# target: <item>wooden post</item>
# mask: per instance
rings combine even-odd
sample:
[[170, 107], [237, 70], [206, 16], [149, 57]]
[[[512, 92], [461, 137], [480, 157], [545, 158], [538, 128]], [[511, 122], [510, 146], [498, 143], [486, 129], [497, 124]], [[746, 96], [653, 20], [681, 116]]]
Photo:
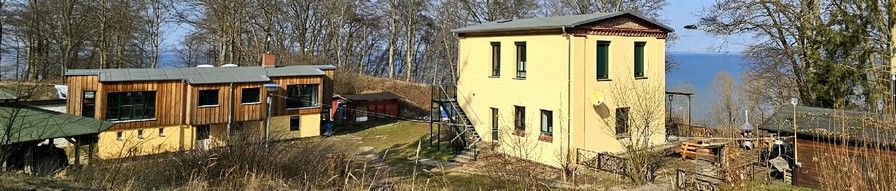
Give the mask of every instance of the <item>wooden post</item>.
[[81, 166], [80, 159], [80, 151], [79, 151], [81, 144], [82, 139], [77, 139], [75, 143], [74, 144], [74, 150], [73, 148], [74, 156], [74, 162], [76, 167], [80, 167]]
[[92, 165], [93, 161], [94, 152], [94, 148], [96, 143], [90, 143], [92, 144], [88, 144], [88, 148], [87, 159], [88, 157], [87, 166], [88, 166]]
[[26, 154], [25, 154], [23, 171], [29, 174], [33, 174], [34, 173], [33, 164], [33, 148], [35, 144], [31, 144], [34, 142], [29, 142], [24, 145], [23, 145], [26, 150]]

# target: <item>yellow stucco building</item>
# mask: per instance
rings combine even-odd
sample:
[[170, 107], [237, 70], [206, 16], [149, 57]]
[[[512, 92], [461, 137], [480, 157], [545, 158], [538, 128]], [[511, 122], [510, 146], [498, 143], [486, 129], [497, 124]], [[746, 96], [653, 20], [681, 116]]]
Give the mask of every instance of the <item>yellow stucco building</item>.
[[624, 151], [622, 142], [642, 141], [654, 144], [665, 142], [664, 114], [665, 54], [665, 39], [672, 28], [629, 12], [616, 12], [529, 19], [501, 20], [452, 30], [459, 39], [457, 101], [484, 142], [494, 142], [500, 152], [553, 166], [560, 166], [568, 161], [565, 156], [575, 156], [577, 151], [586, 151], [616, 153]]

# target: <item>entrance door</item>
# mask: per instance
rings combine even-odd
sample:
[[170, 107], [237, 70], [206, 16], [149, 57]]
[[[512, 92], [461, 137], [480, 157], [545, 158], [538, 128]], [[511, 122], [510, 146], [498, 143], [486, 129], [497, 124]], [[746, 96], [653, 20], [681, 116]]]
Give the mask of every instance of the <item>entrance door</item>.
[[198, 125], [200, 126], [196, 126], [196, 135], [197, 148], [201, 150], [205, 150], [209, 149], [210, 143], [210, 126], [208, 125]]

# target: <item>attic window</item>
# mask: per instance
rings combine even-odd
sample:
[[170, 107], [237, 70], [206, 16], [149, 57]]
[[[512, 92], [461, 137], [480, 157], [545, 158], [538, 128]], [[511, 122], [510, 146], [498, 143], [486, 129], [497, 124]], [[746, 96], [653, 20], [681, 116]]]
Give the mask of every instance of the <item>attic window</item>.
[[514, 20], [511, 19], [504, 19], [496, 21], [498, 23], [504, 23], [509, 22]]

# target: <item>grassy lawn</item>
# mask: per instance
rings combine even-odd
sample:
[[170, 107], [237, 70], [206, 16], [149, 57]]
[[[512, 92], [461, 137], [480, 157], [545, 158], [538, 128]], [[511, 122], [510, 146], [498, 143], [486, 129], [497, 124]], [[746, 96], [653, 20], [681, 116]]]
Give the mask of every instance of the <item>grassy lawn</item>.
[[336, 136], [324, 139], [324, 141], [330, 141], [329, 139], [333, 138], [332, 143], [339, 144], [361, 149], [368, 148], [378, 153], [379, 157], [386, 156], [385, 162], [391, 166], [404, 167], [412, 167], [408, 158], [416, 155], [418, 143], [420, 144], [420, 156], [424, 158], [428, 158], [440, 160], [447, 160], [453, 158], [454, 154], [444, 149], [440, 150], [429, 146], [429, 124], [404, 121], [371, 121], [363, 123], [344, 123], [336, 125]]

